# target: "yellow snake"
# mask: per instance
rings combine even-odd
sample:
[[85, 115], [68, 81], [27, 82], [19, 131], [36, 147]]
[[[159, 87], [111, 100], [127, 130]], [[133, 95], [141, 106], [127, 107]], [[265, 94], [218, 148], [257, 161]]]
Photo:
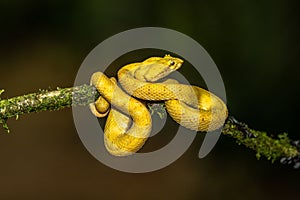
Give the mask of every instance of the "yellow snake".
[[118, 72], [118, 79], [126, 93], [118, 86], [114, 78], [109, 79], [107, 76], [100, 72], [94, 73], [91, 78], [91, 84], [95, 86], [102, 96], [94, 103], [90, 105], [90, 109], [95, 116], [102, 117], [108, 113], [110, 103], [112, 106], [107, 119], [104, 132], [104, 140], [106, 148], [111, 155], [120, 156], [126, 156], [135, 153], [143, 146], [151, 131], [152, 122], [150, 114], [145, 105], [135, 98], [151, 101], [165, 101], [165, 105], [170, 116], [179, 124], [193, 130], [200, 131], [211, 131], [219, 128], [223, 125], [228, 113], [225, 103], [219, 98], [206, 90], [196, 86], [181, 84], [174, 80], [168, 80], [164, 82], [156, 82], [181, 67], [183, 60], [167, 55], [163, 57], [152, 57], [147, 59], [142, 62], [129, 64], [121, 68]]

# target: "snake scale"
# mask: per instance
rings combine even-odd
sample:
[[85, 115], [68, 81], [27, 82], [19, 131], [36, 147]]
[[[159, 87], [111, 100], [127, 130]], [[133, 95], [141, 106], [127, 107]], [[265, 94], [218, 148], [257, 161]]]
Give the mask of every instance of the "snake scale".
[[[91, 84], [95, 86], [98, 91], [101, 95], [96, 101], [89, 106], [94, 116], [101, 117], [108, 115], [104, 130], [104, 140], [105, 146], [109, 153], [115, 156], [125, 156], [130, 155], [136, 152], [143, 146], [151, 131], [152, 123], [150, 113], [146, 107], [139, 99], [150, 101], [164, 101], [167, 110], [170, 116], [179, 124], [189, 129], [199, 131], [211, 131], [220, 128], [224, 123], [228, 114], [227, 108], [224, 102], [215, 95], [208, 91], [196, 86], [181, 84], [174, 80], [169, 79], [163, 82], [158, 81], [181, 67], [183, 60], [168, 55], [162, 57], [150, 57], [142, 62], [127, 64], [118, 71], [118, 80], [124, 90], [119, 87], [115, 78], [109, 78], [101, 72], [94, 73], [91, 78]], [[110, 103], [111, 107], [109, 112]]]

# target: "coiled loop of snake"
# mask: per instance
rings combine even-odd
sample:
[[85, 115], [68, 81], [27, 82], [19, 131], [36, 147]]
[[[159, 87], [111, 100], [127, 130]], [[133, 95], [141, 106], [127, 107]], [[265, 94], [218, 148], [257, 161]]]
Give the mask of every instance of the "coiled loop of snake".
[[[225, 103], [215, 95], [201, 88], [194, 86], [179, 84], [173, 80], [169, 80], [159, 83], [152, 83], [166, 76], [181, 67], [183, 60], [166, 55], [165, 57], [152, 57], [140, 63], [129, 64], [121, 68], [118, 72], [118, 79], [123, 88], [129, 95], [124, 92], [117, 86], [114, 80], [108, 79], [105, 75], [100, 72], [94, 73], [91, 79], [91, 83], [95, 86], [102, 96], [117, 109], [111, 109], [105, 127], [104, 135], [106, 149], [113, 155], [120, 156], [129, 155], [139, 150], [145, 142], [151, 130], [151, 118], [149, 113], [144, 104], [134, 98], [129, 96], [130, 95], [140, 99], [151, 101], [159, 101], [164, 100], [168, 112], [173, 119], [181, 125], [193, 130], [200, 131], [211, 131], [219, 128], [223, 125], [228, 113]], [[99, 112], [108, 112], [100, 106], [103, 99], [98, 99], [91, 107], [92, 112], [97, 116], [103, 116]], [[130, 115], [134, 121], [129, 129], [130, 123], [130, 118], [124, 114]]]
[[[143, 146], [151, 131], [151, 117], [149, 112], [144, 104], [128, 95], [117, 86], [115, 79], [110, 79], [101, 72], [95, 72], [91, 78], [91, 84], [95, 86], [104, 99], [97, 100], [95, 103], [90, 105], [91, 110], [94, 115], [101, 117], [106, 116], [107, 112], [102, 108], [107, 106], [105, 102], [106, 99], [112, 106], [107, 118], [104, 130], [104, 140], [105, 146], [109, 153], [116, 156], [126, 156], [136, 152]], [[132, 126], [128, 128], [131, 123], [131, 119], [127, 116], [131, 116], [133, 120]], [[103, 106], [102, 103], [106, 105]]]

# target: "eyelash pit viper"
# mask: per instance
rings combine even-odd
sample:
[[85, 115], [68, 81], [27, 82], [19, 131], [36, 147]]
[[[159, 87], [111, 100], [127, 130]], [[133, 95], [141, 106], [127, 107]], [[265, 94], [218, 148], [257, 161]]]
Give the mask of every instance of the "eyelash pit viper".
[[[206, 90], [196, 86], [181, 84], [175, 80], [169, 79], [163, 82], [157, 82], [182, 66], [183, 60], [167, 55], [163, 57], [150, 57], [142, 62], [129, 64], [121, 68], [118, 72], [118, 80], [124, 90], [119, 87], [115, 78], [109, 78], [101, 72], [94, 73], [91, 78], [91, 84], [95, 86], [98, 91], [101, 95], [94, 103], [90, 104], [90, 109], [95, 116], [102, 117], [108, 115], [104, 130], [104, 140], [105, 146], [109, 153], [115, 156], [125, 156], [130, 155], [138, 151], [144, 144], [150, 134], [152, 125], [151, 116], [145, 105], [137, 99], [152, 101], [164, 101], [167, 110], [170, 116], [179, 124], [189, 129], [199, 131], [212, 131], [221, 127], [224, 123], [228, 115], [228, 111], [224, 102], [215, 95]], [[110, 103], [111, 107], [109, 112]]]

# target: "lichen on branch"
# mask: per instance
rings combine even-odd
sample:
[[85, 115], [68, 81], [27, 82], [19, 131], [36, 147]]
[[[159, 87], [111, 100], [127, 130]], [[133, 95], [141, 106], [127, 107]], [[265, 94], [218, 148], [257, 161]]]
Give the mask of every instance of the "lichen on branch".
[[[57, 110], [73, 106], [85, 106], [95, 101], [100, 95], [94, 86], [84, 84], [84, 85], [68, 88], [58, 88], [53, 91], [43, 90], [33, 93], [7, 99], [0, 99], [0, 122], [9, 133], [9, 130], [6, 122], [8, 118], [14, 117], [17, 119], [19, 115], [35, 112], [50, 110]], [[282, 163], [291, 165], [295, 168], [300, 168], [300, 141], [291, 141], [288, 137], [287, 133], [280, 134], [275, 138], [271, 137], [265, 132], [251, 129], [245, 124], [238, 121], [234, 118], [231, 115], [227, 120], [222, 130], [223, 134], [235, 139], [237, 143], [255, 151], [258, 159], [262, 156], [273, 162], [278, 160]], [[165, 116], [166, 112], [162, 103], [157, 103], [149, 102], [148, 106], [152, 114], [155, 113], [161, 116]], [[0, 90], [0, 94], [4, 92], [4, 90]]]
[[300, 168], [300, 148], [299, 144], [294, 144], [298, 141], [293, 141], [289, 139], [287, 133], [278, 134], [276, 138], [268, 136], [267, 132], [254, 130], [250, 128], [245, 124], [229, 118], [225, 124], [222, 133], [230, 137], [234, 138], [239, 145], [243, 145], [255, 151], [258, 160], [262, 155], [273, 162], [280, 159], [281, 163], [293, 165], [294, 168]]
[[[83, 106], [87, 105], [95, 100], [99, 95], [99, 94], [93, 86], [85, 85], [75, 87], [67, 88], [56, 88], [58, 89], [53, 91], [43, 90], [39, 90], [38, 92], [24, 95], [15, 97], [8, 99], [2, 99], [0, 102], [0, 123], [2, 123], [4, 128], [9, 132], [9, 130], [6, 122], [8, 118], [14, 117], [18, 118], [20, 115], [28, 113], [44, 111], [49, 110], [57, 110], [72, 106]], [[0, 91], [3, 93], [4, 89]]]

